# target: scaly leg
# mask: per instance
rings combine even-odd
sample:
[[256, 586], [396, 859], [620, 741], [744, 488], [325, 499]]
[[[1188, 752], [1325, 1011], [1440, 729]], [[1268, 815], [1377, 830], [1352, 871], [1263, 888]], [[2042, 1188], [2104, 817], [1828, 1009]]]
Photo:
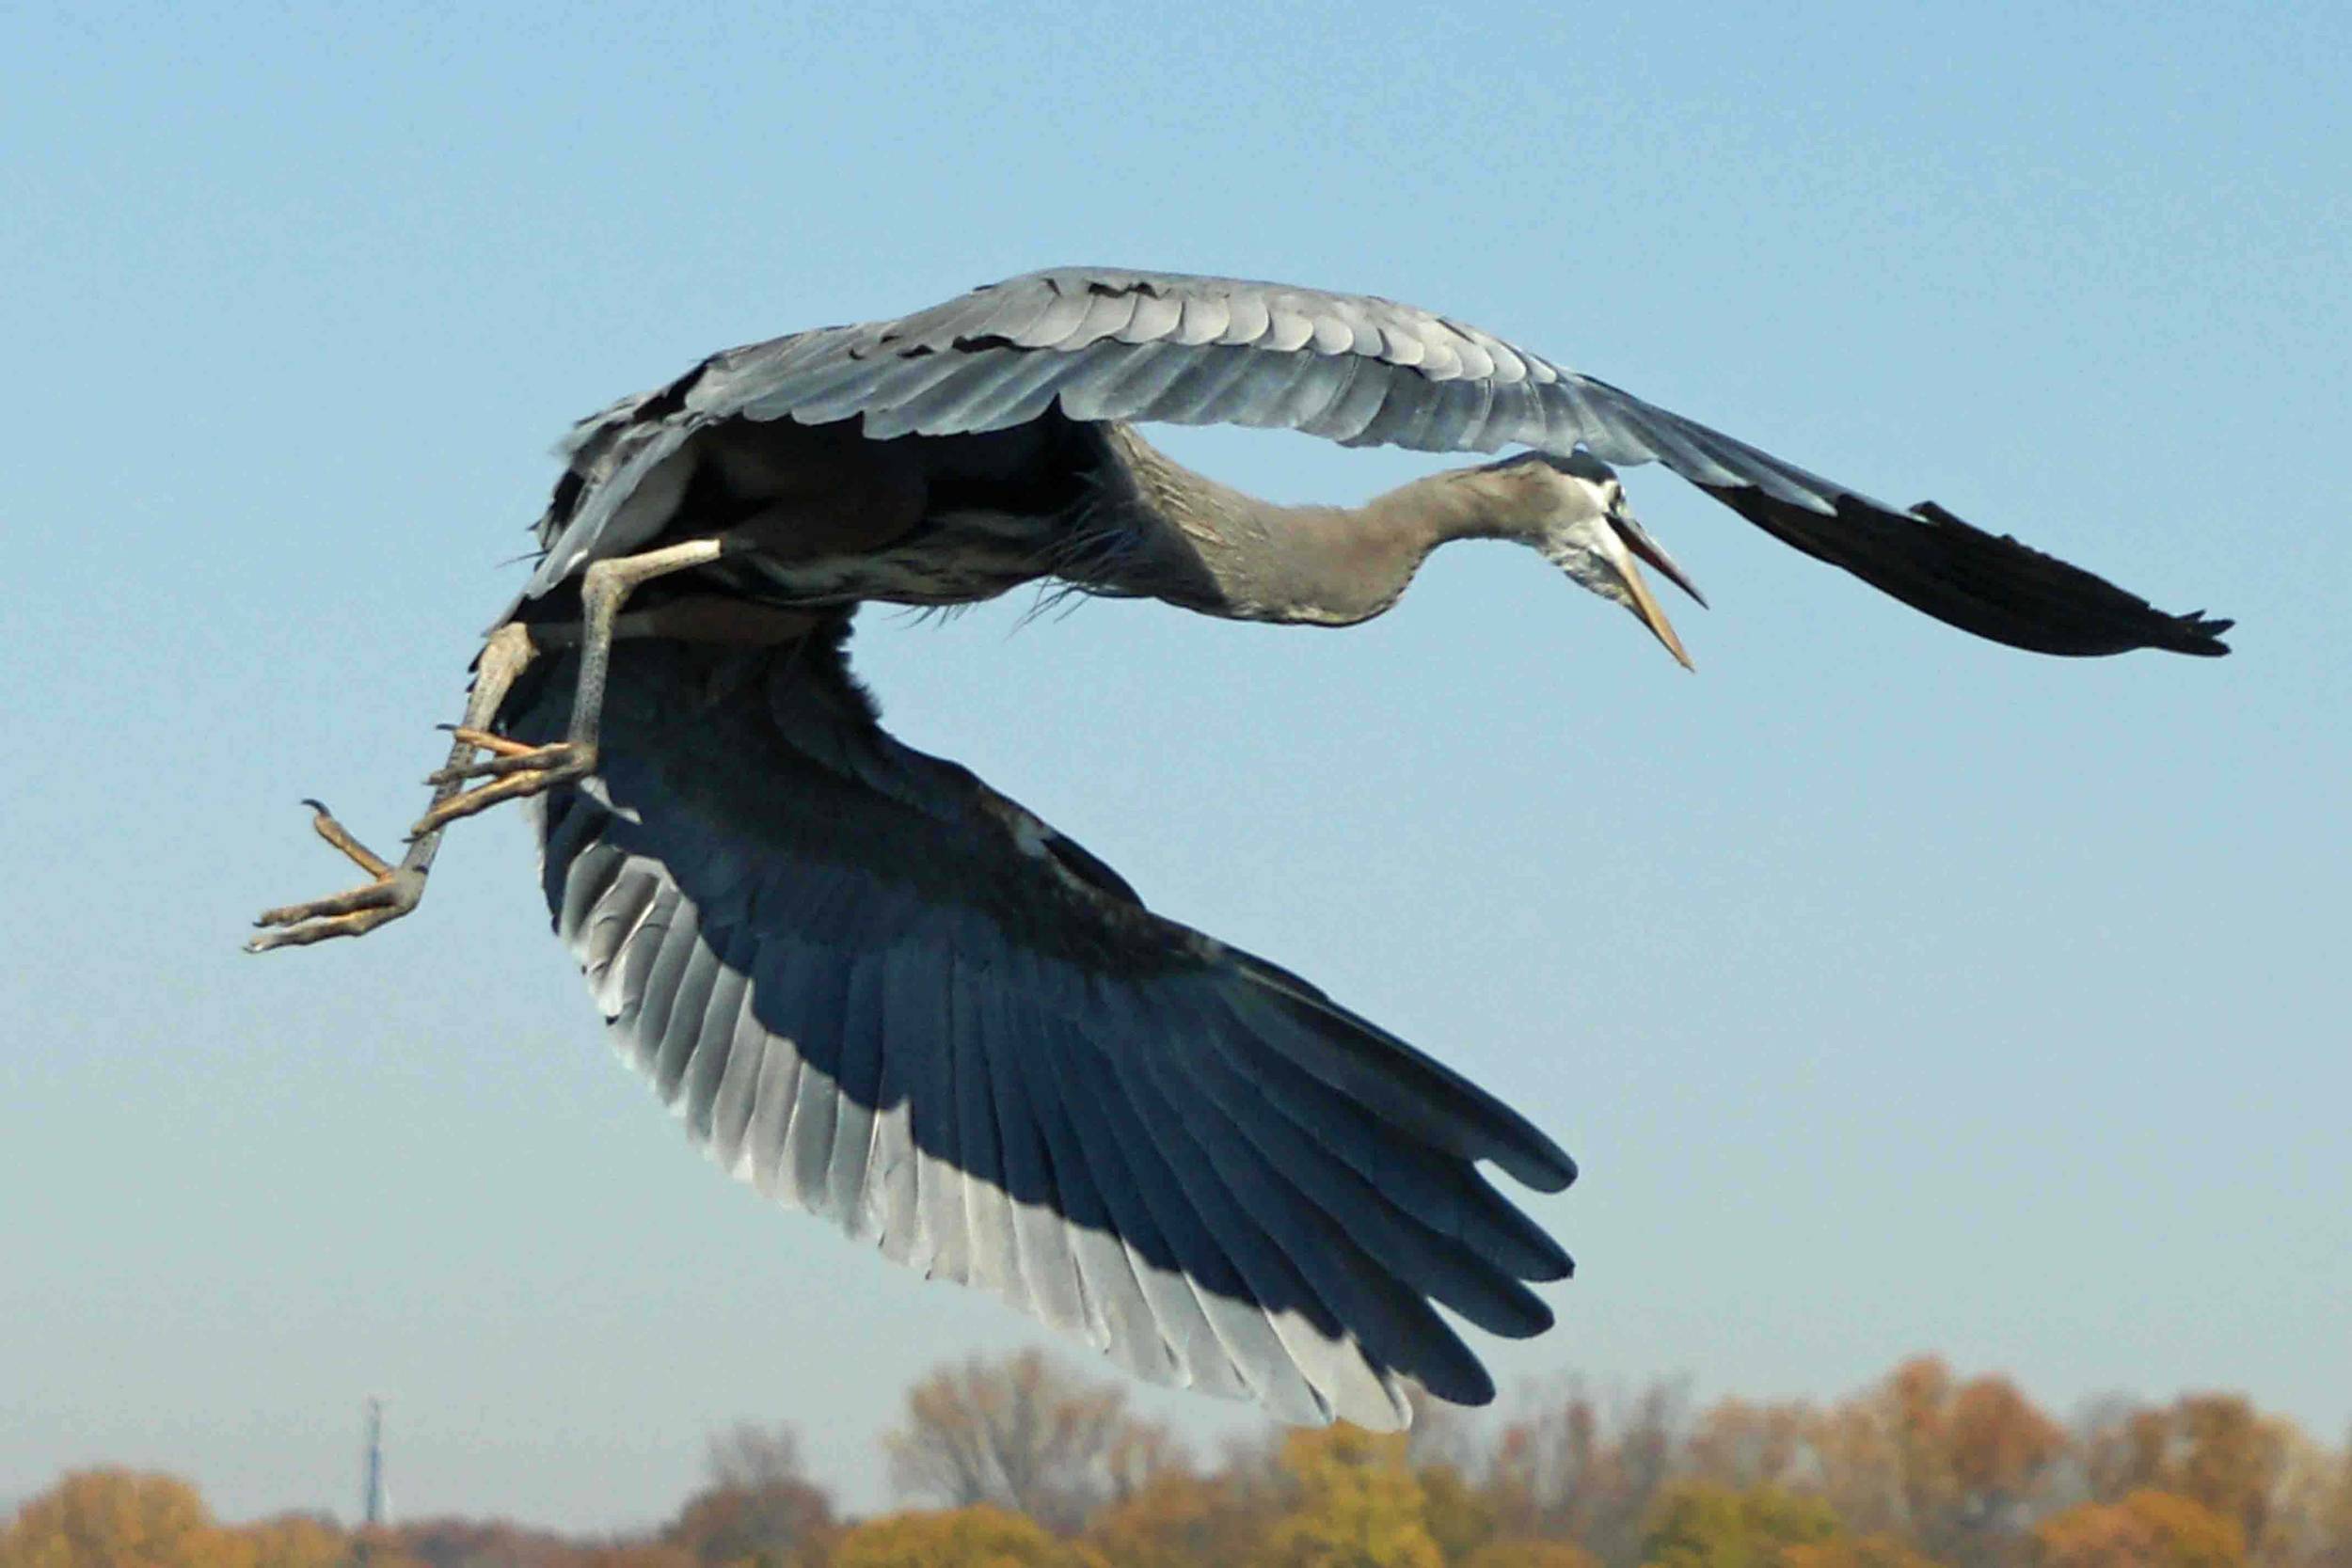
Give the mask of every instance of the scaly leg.
[[[393, 866], [361, 844], [317, 800], [308, 800], [314, 812], [313, 827], [322, 838], [359, 866], [372, 880], [355, 889], [305, 903], [264, 911], [255, 925], [270, 928], [246, 942], [246, 951], [258, 953], [336, 938], [359, 936], [414, 911], [421, 899], [440, 836], [438, 829], [413, 838], [402, 862]], [[483, 653], [449, 766], [453, 768], [471, 759], [477, 743], [466, 736], [485, 733], [513, 684], [538, 652], [529, 627], [511, 622], [493, 633]], [[440, 785], [435, 802], [458, 792], [455, 781]]]
[[[508, 800], [532, 796], [586, 775], [595, 766], [600, 712], [620, 608], [630, 592], [645, 581], [713, 562], [729, 547], [723, 538], [709, 538], [590, 564], [581, 577], [582, 621], [578, 685], [564, 741], [528, 748], [494, 747], [498, 754], [482, 763], [453, 752], [450, 765], [428, 779], [437, 789], [434, 803], [411, 832], [421, 836], [437, 832], [452, 822]], [[469, 723], [459, 740], [469, 746], [479, 745], [486, 724]], [[468, 779], [487, 779], [488, 783], [459, 792]]]

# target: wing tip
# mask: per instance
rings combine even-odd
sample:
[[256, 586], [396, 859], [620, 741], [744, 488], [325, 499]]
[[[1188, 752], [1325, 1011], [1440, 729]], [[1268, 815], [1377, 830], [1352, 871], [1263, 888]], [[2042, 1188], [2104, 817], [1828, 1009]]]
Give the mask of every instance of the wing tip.
[[2030, 652], [2065, 657], [2106, 657], [2146, 648], [2216, 657], [2230, 651], [2218, 637], [2232, 622], [2167, 613], [2106, 579], [2002, 534], [1980, 529], [1931, 500], [1899, 512], [1849, 490], [1837, 493], [1836, 513], [1824, 516], [1777, 499], [1756, 485], [1702, 485], [1698, 487], [1786, 544], [1850, 573], [1929, 615], [1979, 637]]
[[1973, 542], [1979, 541], [2054, 575], [2087, 610], [2098, 599], [2097, 609], [2109, 623], [2101, 645], [2082, 648], [2031, 648], [2042, 652], [2081, 652], [2094, 657], [2147, 649], [2210, 657], [2226, 657], [2232, 650], [2220, 638], [2236, 624], [2233, 618], [2207, 617], [2202, 610], [2179, 615], [2163, 611], [2099, 577], [2027, 546], [2009, 535], [1994, 536], [1930, 499], [1910, 508], [1914, 515]]
[[2173, 618], [2176, 639], [2159, 645], [2166, 650], [2200, 657], [2216, 657], [2228, 656], [2233, 650], [2220, 639], [2235, 626], [2234, 618], [2208, 617], [2201, 610]]
[[1516, 1124], [1507, 1128], [1510, 1141], [1501, 1142], [1486, 1155], [1524, 1186], [1540, 1193], [1553, 1194], [1565, 1191], [1576, 1181], [1581, 1172], [1576, 1161], [1553, 1140], [1514, 1111], [1510, 1115]]

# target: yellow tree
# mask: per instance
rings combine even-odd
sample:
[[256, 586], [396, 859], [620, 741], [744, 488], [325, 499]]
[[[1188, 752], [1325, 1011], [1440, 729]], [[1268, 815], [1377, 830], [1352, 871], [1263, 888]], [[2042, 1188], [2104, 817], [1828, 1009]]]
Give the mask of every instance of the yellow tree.
[[1402, 1434], [1375, 1434], [1342, 1422], [1325, 1430], [1294, 1432], [1283, 1446], [1282, 1463], [1299, 1488], [1295, 1506], [1270, 1532], [1263, 1560], [1273, 1568], [1441, 1568], [1442, 1555], [1427, 1528], [1424, 1492], [1406, 1463], [1406, 1442]]
[[1091, 1519], [1083, 1539], [1118, 1568], [1232, 1568], [1253, 1552], [1276, 1515], [1264, 1488], [1245, 1488], [1234, 1476], [1223, 1475], [1205, 1480], [1184, 1473], [1167, 1473], [1152, 1479], [1126, 1497], [1101, 1510]]
[[2042, 1522], [2033, 1532], [2037, 1568], [2245, 1568], [2248, 1558], [2243, 1535], [2235, 1522], [2186, 1497], [2143, 1489], [2114, 1503], [2084, 1503]]
[[118, 1469], [95, 1469], [67, 1474], [53, 1488], [24, 1503], [0, 1541], [0, 1568], [252, 1568], [253, 1547], [245, 1538], [217, 1525], [194, 1486], [170, 1476]]
[[1509, 1538], [1490, 1541], [1459, 1560], [1459, 1568], [1605, 1568], [1601, 1560], [1584, 1548], [1568, 1543], [1528, 1538]]
[[1839, 1520], [1826, 1502], [1766, 1486], [1737, 1491], [1703, 1482], [1686, 1481], [1672, 1484], [1659, 1495], [1643, 1544], [1642, 1560], [1647, 1568], [1780, 1568], [1785, 1549], [1831, 1543], [1841, 1533]]
[[979, 1505], [946, 1511], [903, 1513], [867, 1521], [846, 1531], [833, 1551], [830, 1568], [1108, 1568], [1104, 1559], [1088, 1546], [1057, 1538], [1033, 1520], [991, 1506]]
[[[1423, 1491], [1423, 1524], [1448, 1563], [1459, 1563], [1496, 1537], [1498, 1527], [1493, 1501], [1471, 1484], [1455, 1463], [1440, 1462], [1413, 1465], [1414, 1473]], [[1408, 1460], [1417, 1446], [1408, 1443]]]

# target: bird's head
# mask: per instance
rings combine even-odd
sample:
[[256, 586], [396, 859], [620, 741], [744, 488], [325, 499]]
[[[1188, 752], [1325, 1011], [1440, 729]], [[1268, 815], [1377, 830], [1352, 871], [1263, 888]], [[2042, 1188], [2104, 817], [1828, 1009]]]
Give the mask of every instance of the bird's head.
[[1686, 574], [1633, 516], [1619, 477], [1608, 465], [1581, 451], [1565, 456], [1531, 451], [1490, 465], [1487, 471], [1522, 490], [1516, 510], [1527, 524], [1524, 539], [1582, 587], [1633, 613], [1687, 670], [1692, 664], [1639, 569], [1645, 562], [1703, 606], [1707, 602]]

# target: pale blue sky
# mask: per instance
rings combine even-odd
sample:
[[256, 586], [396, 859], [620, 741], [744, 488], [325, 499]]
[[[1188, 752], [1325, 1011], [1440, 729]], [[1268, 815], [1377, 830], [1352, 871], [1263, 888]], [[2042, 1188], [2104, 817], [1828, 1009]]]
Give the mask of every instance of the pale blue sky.
[[[1894, 500], [1931, 497], [2182, 609], [2239, 615], [2233, 659], [2043, 660], [1965, 639], [1777, 546], [1667, 475], [1634, 473], [1634, 499], [1716, 603], [1680, 615], [1697, 676], [1522, 551], [1449, 551], [1391, 617], [1343, 636], [1220, 626], [1146, 605], [1098, 605], [1015, 631], [1024, 598], [938, 627], [869, 618], [859, 654], [901, 736], [965, 761], [1117, 864], [1162, 909], [1296, 968], [1520, 1104], [1580, 1156], [1586, 1180], [1534, 1208], [1582, 1264], [1544, 1339], [1485, 1346], [1506, 1385], [1572, 1369], [1603, 1381], [1688, 1370], [1701, 1392], [1834, 1394], [1919, 1347], [2016, 1374], [2045, 1399], [2234, 1386], [2332, 1435], [2352, 1418], [2346, 614], [2352, 24], [2341, 7], [1966, 8], [1155, 7], [898, 4], [707, 11], [585, 8], [71, 9], [0, 15], [0, 358], [6, 369], [0, 951], [0, 1499], [99, 1458], [191, 1474], [227, 1513], [352, 1504], [359, 1399], [390, 1394], [398, 1503], [596, 1528], [654, 1519], [691, 1485], [705, 1428], [743, 1416], [803, 1422], [825, 1478], [869, 1503], [902, 1384], [936, 1358], [1034, 1338], [994, 1303], [922, 1284], [716, 1176], [606, 1052], [580, 981], [546, 932], [520, 817], [459, 829], [421, 916], [366, 942], [254, 960], [235, 951], [251, 911], [343, 880], [294, 801], [315, 792], [380, 841], [412, 819], [480, 628], [508, 592], [565, 421], [729, 342], [904, 309], [1029, 266], [1087, 261], [1263, 276], [1387, 293], [1453, 312]], [[1218, 432], [1170, 440], [1191, 462], [1278, 497], [1356, 499], [1427, 463]], [[1139, 1388], [1136, 1404], [1204, 1434], [1248, 1418], [1233, 1407]]]

